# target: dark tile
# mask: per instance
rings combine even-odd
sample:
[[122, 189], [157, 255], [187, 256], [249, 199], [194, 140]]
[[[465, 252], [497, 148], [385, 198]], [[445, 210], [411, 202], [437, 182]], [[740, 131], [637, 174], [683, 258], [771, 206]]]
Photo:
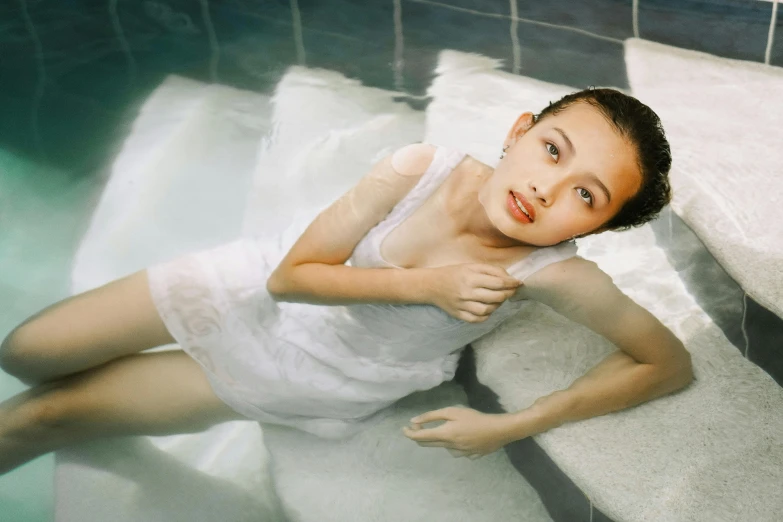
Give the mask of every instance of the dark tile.
[[234, 1], [213, 5], [212, 18], [215, 32], [219, 47], [219, 58], [217, 70], [217, 82], [239, 88], [259, 92], [271, 92], [288, 67], [298, 62], [289, 2], [284, 5], [273, 2], [257, 2], [251, 3]]
[[730, 342], [744, 353], [745, 345], [742, 329], [743, 297], [744, 293], [742, 289], [714, 258], [697, 236], [670, 207], [666, 207], [659, 218], [651, 223], [651, 227], [656, 237], [656, 242], [666, 253], [668, 260], [689, 292], [696, 302], [723, 332]]
[[39, 135], [46, 162], [74, 172], [77, 175], [90, 175], [104, 168], [109, 161], [115, 145], [123, 136], [123, 120], [120, 108], [113, 108], [97, 103], [91, 99], [82, 97], [50, 87], [41, 100], [38, 116]]
[[28, 95], [20, 97], [6, 94], [4, 90], [0, 90], [0, 112], [3, 116], [0, 120], [0, 148], [17, 151], [21, 156], [34, 157], [41, 156], [43, 152], [36, 134], [37, 126], [33, 120], [33, 112], [34, 102], [33, 97]]
[[729, 341], [743, 354], [773, 377], [779, 384], [783, 386], [783, 320], [747, 296], [742, 289], [714, 258], [692, 230], [667, 206], [659, 219], [651, 223], [658, 244], [665, 250], [668, 260], [695, 301], [722, 331]]
[[[576, 88], [583, 88], [592, 85], [611, 86], [624, 88], [628, 86], [622, 41], [596, 37], [566, 28], [552, 27], [536, 23], [516, 22], [516, 42], [512, 35], [512, 21], [507, 18], [487, 17], [433, 5], [407, 2], [403, 4], [403, 24], [406, 49], [405, 78], [418, 85], [429, 85], [438, 54], [441, 49], [452, 49], [489, 56], [503, 61], [503, 69], [541, 80], [570, 85]], [[519, 44], [519, 70], [514, 66], [514, 45]]]
[[[172, 2], [175, 7], [150, 1], [138, 3], [120, 2], [114, 17], [104, 5], [97, 9], [93, 3], [72, 1], [63, 4], [40, 2], [30, 9], [30, 15], [40, 39], [47, 86], [82, 99], [92, 100], [109, 108], [123, 106], [131, 100], [137, 77], [148, 72], [150, 62], [154, 72], [147, 80], [157, 82], [167, 72], [187, 72], [195, 69], [205, 71], [209, 48], [207, 38], [194, 20], [196, 13], [179, 11], [176, 6], [186, 2]], [[162, 67], [155, 68], [155, 61], [161, 62]]]
[[[110, 76], [101, 69], [111, 62], [112, 46], [108, 41], [107, 22], [88, 9], [80, 9], [72, 2], [61, 3], [29, 2], [26, 9], [7, 10], [3, 13], [4, 29], [0, 38], [3, 50], [0, 66], [2, 93], [0, 107], [4, 116], [0, 121], [0, 139], [4, 147], [11, 148], [42, 163], [79, 171], [97, 167], [111, 133], [112, 120], [118, 118], [124, 100], [100, 99], [96, 94]], [[69, 91], [73, 83], [86, 88]], [[92, 66], [108, 57], [108, 61], [101, 65]]]
[[[139, 5], [148, 19], [156, 24], [167, 33], [185, 38], [204, 38], [208, 30], [207, 25], [207, 19], [204, 15], [200, 2], [194, 2], [190, 0], [143, 0]], [[127, 2], [122, 8], [127, 12], [132, 4]], [[212, 7], [208, 1], [207, 5], [211, 11]]]
[[265, 82], [276, 82], [289, 65], [301, 63], [309, 67], [326, 68], [356, 79], [367, 85], [389, 88], [393, 88], [394, 24], [393, 7], [391, 3], [359, 2], [347, 0], [335, 0], [328, 2], [299, 0], [297, 14], [301, 31], [301, 48], [297, 48], [298, 42], [290, 3], [249, 3], [243, 0], [233, 0], [215, 7], [214, 19], [221, 44], [221, 80], [247, 89], [254, 82], [241, 79], [243, 75]]
[[[555, 522], [613, 522], [610, 518], [592, 506], [587, 498], [570, 478], [561, 470], [531, 436], [506, 445], [505, 450], [514, 467], [530, 484], [538, 493], [549, 514]], [[475, 353], [472, 347], [468, 346], [461, 356], [455, 379], [466, 391], [470, 407], [485, 413], [504, 413], [497, 394], [478, 380], [476, 373]]]
[[159, 2], [145, 1], [140, 3], [126, 2], [120, 7], [119, 16], [130, 57], [134, 61], [139, 77], [140, 84], [144, 85], [149, 81], [158, 81], [168, 74], [177, 74], [205, 81], [210, 81], [210, 59], [212, 51], [209, 36], [209, 29], [196, 2]]
[[679, 47], [701, 51], [725, 57], [763, 62], [772, 10], [772, 3], [756, 0], [639, 0], [639, 30], [642, 38]]
[[395, 26], [393, 2], [361, 2], [346, 0], [334, 0], [328, 3], [312, 0], [299, 2], [307, 66], [320, 67], [338, 71], [350, 78], [360, 79], [364, 84], [390, 89], [394, 88]]
[[0, 19], [2, 23], [0, 33], [0, 112], [3, 116], [0, 120], [0, 146], [20, 151], [33, 151], [37, 148], [32, 115], [36, 98], [40, 97], [40, 91], [43, 87], [44, 75], [42, 68], [42, 61], [38, 61], [34, 34], [30, 32], [22, 13], [16, 4], [7, 3], [0, 6]]
[[[440, 0], [435, 3], [445, 4], [459, 9], [501, 15], [510, 15], [510, 4], [508, 0]], [[409, 0], [405, 2], [404, 3], [419, 1], [417, 0]], [[425, 0], [423, 3], [433, 3]]]
[[546, 2], [529, 2], [521, 0], [517, 0], [518, 17], [581, 30], [603, 36], [622, 40], [633, 36], [633, 25], [632, 0], [594, 0], [590, 2], [574, 2], [570, 0], [550, 0]]
[[749, 359], [767, 372], [779, 385], [783, 386], [783, 319], [776, 315], [757, 303], [752, 298], [746, 297], [747, 306], [745, 322], [745, 331], [748, 338], [747, 355]]
[[520, 74], [549, 82], [564, 84], [580, 89], [593, 86], [629, 88], [625, 63], [623, 42], [610, 41], [583, 34], [556, 28], [525, 24], [520, 24], [518, 29], [519, 41], [521, 47]]
[[122, 52], [120, 44], [115, 33], [107, 10], [68, 9], [63, 4], [40, 2], [30, 9], [30, 17], [40, 40], [47, 77], [50, 82], [57, 83], [62, 76], [78, 69], [88, 74], [91, 63]]
[[411, 51], [413, 58], [417, 49], [452, 49], [467, 52], [473, 52], [509, 61], [512, 57], [512, 42], [510, 34], [511, 21], [507, 18], [489, 17], [450, 9], [446, 7], [406, 2], [402, 5], [403, 25], [403, 32], [406, 45]]
[[11, 95], [25, 97], [30, 94], [30, 86], [35, 85], [39, 77], [39, 64], [36, 60], [36, 47], [35, 36], [31, 33], [21, 10], [10, 4], [0, 7], [0, 67], [0, 92], [6, 96]]
[[512, 24], [508, 19], [482, 16], [455, 10], [441, 6], [411, 2], [402, 2], [402, 29], [404, 44], [404, 82], [407, 91], [416, 94], [423, 94], [432, 81], [439, 54], [444, 48], [470, 53], [475, 53], [502, 60], [505, 70], [511, 70], [513, 62], [513, 48], [510, 30]]

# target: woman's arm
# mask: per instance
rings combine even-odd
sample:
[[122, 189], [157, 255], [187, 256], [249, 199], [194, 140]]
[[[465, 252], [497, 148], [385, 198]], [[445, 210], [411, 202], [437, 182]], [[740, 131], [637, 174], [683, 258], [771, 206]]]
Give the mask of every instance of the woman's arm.
[[607, 275], [593, 263], [577, 257], [546, 267], [526, 280], [522, 292], [528, 298], [542, 302], [566, 317], [582, 324], [603, 336], [621, 350], [613, 353], [566, 389], [538, 399], [531, 407], [511, 415], [510, 427], [514, 440], [545, 431], [564, 423], [602, 415], [642, 403], [683, 388], [692, 382], [693, 378], [690, 355], [679, 340], [658, 319], [621, 292]]
[[360, 182], [320, 214], [309, 226], [268, 279], [266, 288], [276, 300], [320, 304], [349, 304], [361, 302], [400, 303], [424, 303], [428, 297], [424, 293], [426, 270], [393, 270], [381, 268], [361, 268], [349, 267], [344, 264], [360, 240], [393, 209], [396, 204], [415, 186], [432, 161], [435, 149], [430, 145], [416, 144], [405, 147], [376, 164]]
[[[614, 343], [621, 350], [609, 356], [567, 388], [539, 399], [528, 409], [506, 414], [485, 414], [469, 408], [453, 407], [428, 412], [411, 419], [411, 426], [403, 428], [403, 433], [422, 446], [449, 448], [455, 456], [475, 457], [491, 453], [511, 442], [546, 431], [567, 422], [590, 418], [633, 406], [685, 387], [693, 380], [690, 355], [679, 340], [651, 314], [622, 293], [594, 263], [577, 257], [549, 266], [527, 278], [519, 291], [522, 296], [542, 302], [565, 316], [590, 328]], [[437, 421], [447, 421], [437, 427], [424, 429], [421, 425]]]

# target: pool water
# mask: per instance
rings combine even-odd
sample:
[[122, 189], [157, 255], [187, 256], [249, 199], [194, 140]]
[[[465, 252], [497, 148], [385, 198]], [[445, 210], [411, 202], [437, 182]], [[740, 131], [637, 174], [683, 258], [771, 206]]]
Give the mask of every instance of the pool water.
[[[332, 70], [370, 86], [394, 91], [415, 110], [423, 110], [439, 53], [447, 48], [500, 59], [504, 71], [579, 88], [595, 85], [628, 89], [623, 41], [634, 36], [725, 57], [783, 66], [783, 15], [777, 14], [775, 2], [752, 0], [613, 0], [529, 2], [518, 0], [275, 0], [103, 0], [13, 0], [0, 5], [0, 177], [0, 333], [4, 336], [26, 317], [69, 294], [71, 262], [109, 174], [109, 168], [143, 101], [171, 73], [206, 83], [216, 83], [269, 95], [290, 65]], [[48, 454], [0, 478], [0, 520], [22, 522], [53, 520], [53, 456]], [[740, 332], [735, 318], [722, 318], [719, 310], [714, 318], [739, 348], [753, 335], [761, 336], [777, 318], [750, 300], [757, 333]], [[783, 363], [764, 348], [774, 343], [760, 341], [753, 355], [781, 383]], [[0, 377], [0, 400], [24, 390], [24, 386], [4, 373]]]

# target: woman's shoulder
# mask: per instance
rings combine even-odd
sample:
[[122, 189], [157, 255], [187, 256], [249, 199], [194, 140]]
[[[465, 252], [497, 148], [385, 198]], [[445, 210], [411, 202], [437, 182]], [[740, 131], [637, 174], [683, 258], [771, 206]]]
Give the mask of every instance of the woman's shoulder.
[[[526, 283], [530, 286], [564, 286], [574, 282], [574, 280], [586, 280], [590, 281], [603, 280], [609, 277], [596, 263], [574, 254], [568, 255], [569, 249], [565, 247], [557, 254], [558, 258], [532, 275]], [[553, 247], [537, 250], [534, 254], [545, 254], [550, 252]]]
[[527, 279], [549, 266], [556, 264], [575, 257], [577, 253], [577, 247], [573, 241], [568, 241], [552, 246], [536, 248], [528, 253], [520, 260], [512, 264], [506, 269], [508, 273], [519, 280], [527, 283]]
[[533, 274], [524, 281], [521, 292], [525, 298], [532, 299], [542, 302], [559, 311], [569, 307], [583, 305], [602, 296], [615, 295], [619, 292], [611, 277], [607, 274], [595, 263], [578, 256], [574, 255], [547, 265]]
[[404, 146], [398, 149], [392, 154], [391, 163], [393, 170], [397, 173], [404, 176], [418, 176], [424, 173], [432, 163], [436, 154], [438, 147], [425, 143], [416, 143]]

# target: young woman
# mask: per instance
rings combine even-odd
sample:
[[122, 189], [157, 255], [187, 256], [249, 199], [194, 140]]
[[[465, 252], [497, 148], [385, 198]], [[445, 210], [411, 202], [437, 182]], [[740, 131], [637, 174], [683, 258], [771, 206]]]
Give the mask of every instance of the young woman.
[[[542, 398], [525, 411], [490, 416], [467, 408], [449, 408], [415, 417], [403, 433], [423, 446], [442, 446], [471, 458], [561, 424], [632, 406], [686, 386], [692, 379], [689, 353], [667, 328], [623, 294], [595, 264], [575, 256], [573, 238], [640, 225], [653, 218], [671, 198], [667, 175], [672, 159], [658, 116], [638, 101], [614, 90], [598, 89], [573, 93], [538, 114], [522, 113], [506, 137], [500, 162], [495, 169], [457, 151], [420, 144], [407, 146], [377, 164], [355, 187], [320, 214], [281, 260], [271, 245], [249, 238], [158, 265], [51, 306], [18, 326], [4, 341], [0, 360], [5, 371], [36, 386], [0, 404], [0, 472], [5, 472], [45, 452], [97, 437], [138, 434], [158, 435], [198, 431], [218, 422], [246, 419], [285, 424], [328, 437], [346, 436], [377, 418], [379, 412], [407, 394], [436, 386], [453, 377], [461, 349], [515, 314], [521, 300], [535, 299], [606, 337], [620, 349], [567, 389]], [[177, 342], [183, 350], [139, 354], [143, 350]], [[423, 429], [423, 423], [446, 420], [437, 428]]]

